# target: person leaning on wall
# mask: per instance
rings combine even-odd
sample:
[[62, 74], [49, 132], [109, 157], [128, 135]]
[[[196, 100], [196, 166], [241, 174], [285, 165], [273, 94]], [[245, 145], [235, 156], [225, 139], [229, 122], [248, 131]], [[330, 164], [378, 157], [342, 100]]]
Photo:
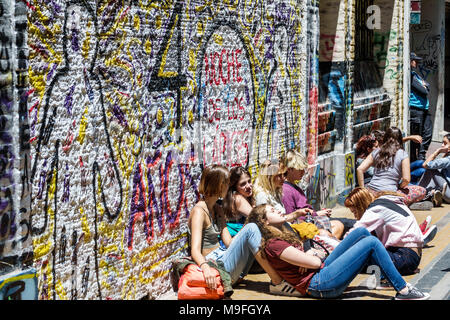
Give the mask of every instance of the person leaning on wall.
[[409, 118], [410, 126], [410, 135], [420, 135], [423, 140], [421, 144], [412, 141], [410, 153], [411, 163], [417, 160], [425, 160], [426, 154], [432, 139], [432, 122], [431, 115], [429, 112], [429, 104], [430, 106], [429, 98], [430, 86], [428, 82], [419, 75], [417, 67], [423, 59], [412, 51], [410, 55], [411, 73], [411, 86], [409, 102], [410, 112]]

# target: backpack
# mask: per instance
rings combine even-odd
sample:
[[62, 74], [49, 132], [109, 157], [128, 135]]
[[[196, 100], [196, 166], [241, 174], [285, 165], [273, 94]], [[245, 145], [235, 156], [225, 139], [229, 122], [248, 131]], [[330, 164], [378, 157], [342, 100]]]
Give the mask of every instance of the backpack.
[[220, 276], [219, 272], [214, 268], [210, 269], [215, 273], [217, 286], [215, 290], [210, 289], [208, 288], [202, 271], [200, 267], [195, 264], [188, 264], [185, 268], [179, 280], [178, 285], [178, 300], [218, 300], [224, 298], [224, 288]]

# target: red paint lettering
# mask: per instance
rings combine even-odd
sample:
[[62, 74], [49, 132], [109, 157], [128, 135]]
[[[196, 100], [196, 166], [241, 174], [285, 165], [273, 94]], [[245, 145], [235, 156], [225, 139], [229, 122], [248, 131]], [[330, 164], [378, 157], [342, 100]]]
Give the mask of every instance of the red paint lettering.
[[242, 52], [240, 51], [242, 50], [238, 49], [236, 50], [235, 51], [235, 55], [236, 71], [236, 77], [235, 82], [236, 80], [239, 84], [243, 79], [242, 79], [239, 74], [239, 70], [241, 66], [241, 64], [238, 59], [238, 55]]
[[[209, 54], [205, 54], [204, 60], [205, 68], [205, 84], [213, 84], [218, 85], [222, 84], [224, 85], [228, 84], [232, 81], [238, 83], [242, 82], [244, 80], [240, 75], [240, 69], [242, 65], [239, 61], [239, 57], [242, 52], [241, 48], [232, 50], [222, 49], [219, 53], [219, 51], [210, 52]], [[226, 76], [224, 73], [224, 69], [226, 66]]]

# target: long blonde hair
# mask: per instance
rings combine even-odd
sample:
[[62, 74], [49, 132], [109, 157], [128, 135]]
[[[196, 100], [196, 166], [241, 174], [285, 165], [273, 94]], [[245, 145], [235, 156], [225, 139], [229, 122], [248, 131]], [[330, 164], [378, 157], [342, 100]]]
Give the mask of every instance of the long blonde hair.
[[271, 239], [276, 238], [283, 240], [293, 245], [296, 244], [302, 246], [302, 241], [291, 231], [284, 226], [283, 225], [281, 230], [275, 227], [266, 224], [267, 220], [266, 209], [267, 211], [268, 204], [264, 204], [254, 207], [247, 218], [246, 223], [255, 223], [258, 227], [260, 231], [262, 236], [261, 247], [261, 251], [264, 257], [265, 253], [264, 250], [268, 241]]
[[274, 183], [275, 176], [280, 174], [284, 174], [287, 170], [283, 163], [274, 163], [270, 161], [266, 161], [260, 166], [260, 171], [254, 182], [254, 190], [255, 194], [262, 191], [268, 193], [273, 196], [281, 203], [282, 195], [282, 187], [277, 188]]

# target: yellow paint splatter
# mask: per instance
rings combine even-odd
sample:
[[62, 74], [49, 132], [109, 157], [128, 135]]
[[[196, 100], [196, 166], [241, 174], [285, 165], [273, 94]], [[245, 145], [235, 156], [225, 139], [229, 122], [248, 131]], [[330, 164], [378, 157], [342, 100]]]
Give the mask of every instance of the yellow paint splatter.
[[157, 122], [158, 124], [162, 124], [163, 118], [163, 112], [160, 108], [157, 112]]
[[152, 44], [150, 40], [151, 39], [147, 39], [144, 44], [144, 49], [146, 54], [150, 55], [152, 51]]
[[161, 27], [162, 22], [161, 21], [161, 16], [158, 15], [155, 20], [155, 24], [157, 29], [160, 29]]
[[55, 288], [56, 293], [58, 296], [60, 300], [68, 300], [67, 297], [67, 295], [60, 280], [59, 279], [56, 283]]
[[82, 55], [84, 59], [87, 59], [88, 57], [90, 46], [90, 33], [88, 32], [87, 31], [85, 40], [83, 41], [82, 48]]
[[87, 119], [86, 116], [88, 111], [88, 107], [87, 105], [82, 116], [80, 124], [79, 133], [77, 139], [81, 146], [83, 144], [86, 132], [87, 123]]
[[140, 19], [138, 15], [136, 14], [134, 17], [133, 22], [135, 30], [138, 30], [136, 31], [140, 30]]
[[214, 35], [214, 42], [219, 45], [222, 46], [223, 44], [223, 37], [221, 35], [215, 34]]
[[199, 35], [203, 35], [204, 30], [203, 25], [203, 23], [201, 22], [197, 22], [197, 34]]
[[87, 216], [84, 212], [83, 208], [80, 208], [79, 211], [80, 211], [81, 219], [81, 225], [84, 236], [85, 242], [89, 242], [91, 238], [91, 235], [89, 227], [89, 223], [87, 217]]

